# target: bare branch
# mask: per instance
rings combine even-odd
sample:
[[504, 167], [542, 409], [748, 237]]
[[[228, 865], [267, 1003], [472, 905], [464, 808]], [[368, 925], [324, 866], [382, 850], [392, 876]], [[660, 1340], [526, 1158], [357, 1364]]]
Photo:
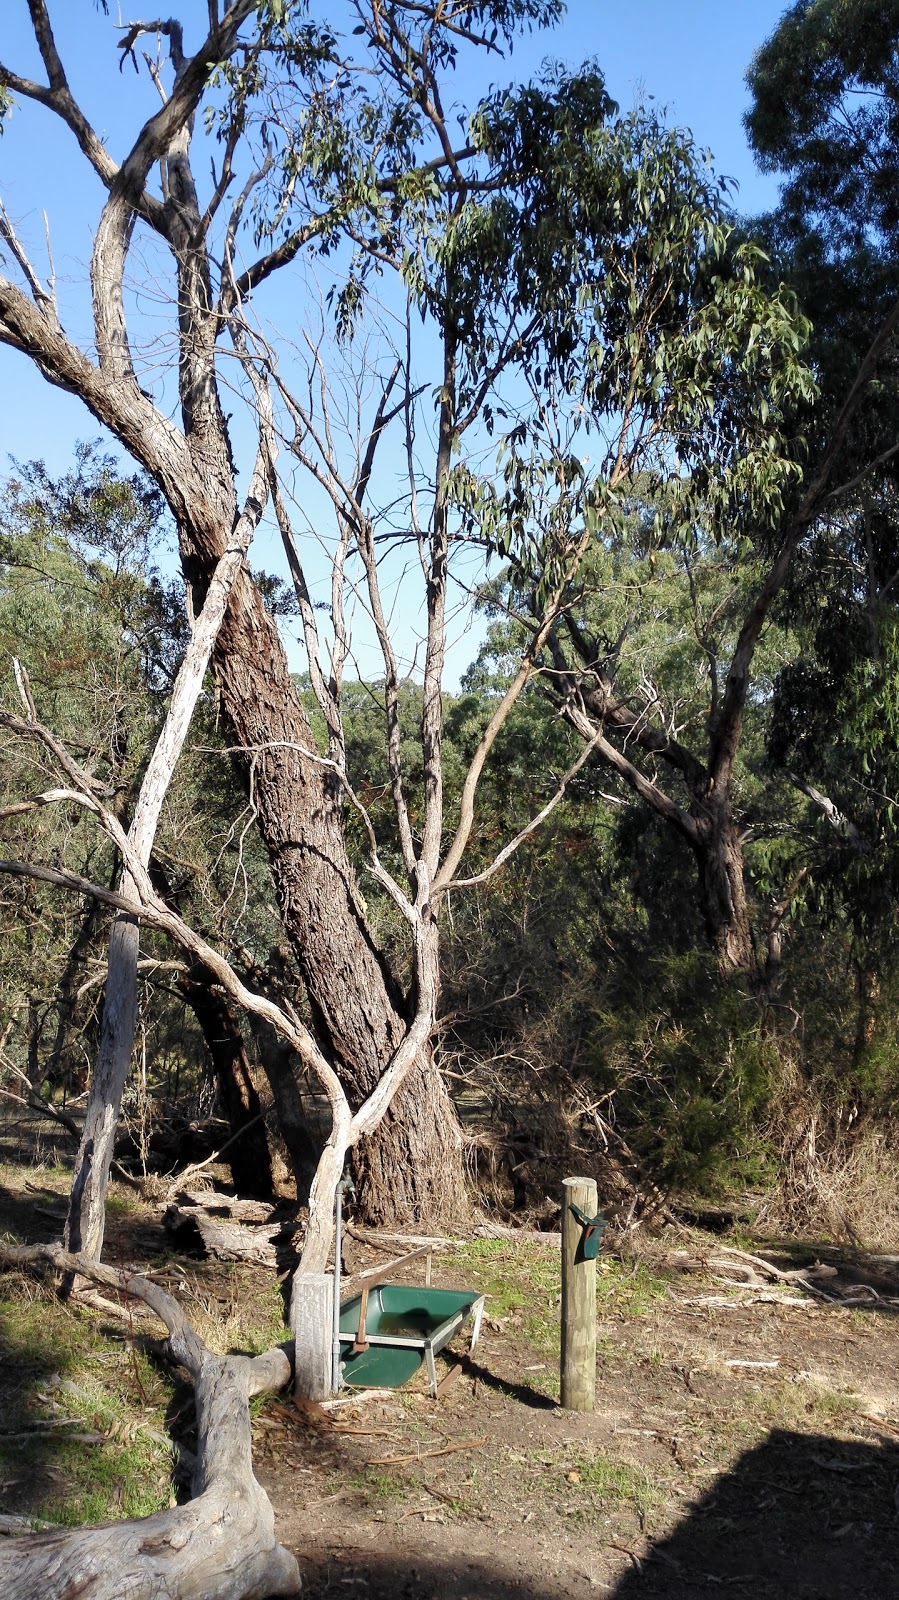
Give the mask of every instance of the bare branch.
[[16, 234], [2, 201], [0, 201], [0, 239], [4, 240], [18, 264], [27, 282], [35, 301], [43, 313], [50, 316], [57, 326], [59, 322], [57, 308], [54, 293], [44, 288]]
[[38, 720], [27, 671], [17, 657], [13, 657], [12, 661], [15, 678], [19, 695], [29, 721], [33, 723]]
[[195, 480], [194, 466], [182, 433], [153, 404], [134, 382], [127, 386], [111, 387], [106, 377], [14, 283], [0, 275], [0, 341], [30, 355], [45, 378], [58, 387], [78, 395], [93, 415], [113, 432], [143, 465], [168, 479], [175, 473], [188, 486]]
[[[72, 96], [62, 62], [57, 50], [46, 5], [43, 0], [28, 0], [34, 34], [49, 78], [49, 87], [26, 80], [0, 64], [0, 85], [46, 106], [60, 116], [74, 134], [83, 153], [106, 186], [112, 183], [119, 169]], [[149, 202], [146, 213], [150, 218], [159, 210], [157, 202]]]
[[579, 755], [559, 781], [550, 799], [526, 825], [496, 856], [489, 866], [478, 874], [466, 879], [454, 879], [447, 887], [452, 890], [474, 887], [489, 880], [502, 867], [527, 839], [536, 832], [564, 797], [568, 786], [593, 753], [602, 737], [601, 726], [594, 733], [591, 739], [583, 745]]
[[564, 594], [578, 569], [593, 536], [585, 529], [576, 545], [562, 579], [547, 603], [542, 621], [537, 626], [515, 676], [484, 731], [465, 778], [460, 803], [460, 818], [455, 835], [445, 858], [434, 878], [434, 893], [444, 890], [452, 880], [466, 847], [474, 821], [474, 801], [481, 774], [490, 751], [516, 702], [529, 680], [560, 610]]
[[566, 718], [585, 740], [591, 740], [594, 749], [602, 758], [652, 810], [669, 822], [692, 846], [699, 837], [696, 821], [655, 784], [648, 780], [631, 761], [610, 742], [602, 732], [602, 723], [597, 730], [581, 706], [572, 704], [565, 707]]
[[370, 858], [368, 864], [369, 870], [394, 901], [406, 920], [415, 923], [415, 914], [412, 902], [380, 862], [376, 837], [369, 813], [354, 789], [344, 767], [332, 758], [325, 757], [309, 747], [285, 740], [275, 740], [252, 746], [233, 746], [208, 753], [251, 755], [274, 749], [294, 750], [312, 762], [333, 772], [360, 818], [369, 842]]
[[[1, 859], [0, 873], [21, 878], [30, 878], [95, 899], [164, 932], [208, 969], [216, 981], [244, 1009], [263, 1018], [297, 1051], [304, 1063], [319, 1079], [332, 1104], [343, 1104], [346, 1098], [339, 1081], [304, 1024], [268, 998], [248, 990], [226, 959], [165, 905], [150, 887], [142, 884], [136, 892], [130, 894], [108, 889], [77, 874], [34, 862]], [[134, 878], [139, 877], [139, 865], [125, 838], [123, 852], [126, 866]]]

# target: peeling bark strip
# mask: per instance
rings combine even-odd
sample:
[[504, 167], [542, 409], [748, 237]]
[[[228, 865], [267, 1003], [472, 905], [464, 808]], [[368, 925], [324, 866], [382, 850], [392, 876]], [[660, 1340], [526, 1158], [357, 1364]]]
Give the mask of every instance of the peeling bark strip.
[[117, 1524], [25, 1536], [0, 1544], [0, 1593], [9, 1600], [145, 1600], [257, 1600], [298, 1593], [301, 1578], [296, 1560], [275, 1538], [273, 1506], [253, 1475], [249, 1397], [285, 1387], [291, 1378], [291, 1362], [281, 1347], [254, 1358], [221, 1356], [211, 1351], [194, 1331], [177, 1302], [149, 1279], [102, 1266], [84, 1256], [71, 1256], [58, 1246], [11, 1246], [0, 1242], [0, 1261], [19, 1266], [43, 1262], [72, 1275], [76, 1273], [141, 1300], [162, 1320], [168, 1330], [167, 1355], [190, 1372], [196, 1387], [198, 1446], [193, 1498], [187, 1505]]
[[[118, 1119], [131, 1061], [137, 1017], [137, 980], [140, 940], [138, 924], [130, 916], [119, 916], [111, 928], [100, 1049], [92, 1079], [66, 1226], [65, 1243], [75, 1254], [82, 1250], [99, 1259], [104, 1235], [106, 1192]], [[197, 620], [174, 685], [167, 715], [141, 784], [128, 837], [141, 867], [148, 865], [162, 809], [189, 727], [234, 583], [240, 571], [264, 502], [262, 471], [257, 467], [244, 512], [211, 575], [204, 606]], [[126, 867], [120, 883], [126, 896], [135, 892], [136, 882]]]

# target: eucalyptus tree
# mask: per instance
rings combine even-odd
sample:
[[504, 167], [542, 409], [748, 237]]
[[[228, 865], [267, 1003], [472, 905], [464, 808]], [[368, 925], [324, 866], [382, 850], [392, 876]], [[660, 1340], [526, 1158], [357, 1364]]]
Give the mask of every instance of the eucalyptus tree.
[[[69, 789], [121, 851], [130, 880], [107, 902], [180, 940], [234, 998], [271, 1022], [322, 1082], [334, 1120], [315, 1185], [305, 1265], [319, 1265], [327, 1246], [329, 1198], [348, 1150], [357, 1160], [369, 1217], [443, 1223], [465, 1205], [459, 1133], [429, 1045], [439, 998], [439, 906], [448, 894], [489, 874], [555, 805], [568, 777], [551, 784], [545, 803], [489, 863], [465, 867], [480, 776], [503, 724], [541, 659], [584, 557], [603, 527], [615, 524], [638, 476], [654, 471], [678, 502], [716, 493], [718, 448], [745, 452], [727, 487], [753, 505], [785, 493], [794, 465], [779, 446], [780, 407], [809, 384], [797, 352], [803, 336], [787, 297], [764, 290], [752, 251], [731, 242], [714, 178], [685, 141], [647, 114], [619, 117], [596, 68], [493, 94], [469, 116], [462, 141], [454, 141], [446, 94], [460, 52], [511, 43], [516, 29], [552, 21], [556, 0], [349, 1], [325, 22], [306, 5], [240, 0], [204, 8], [205, 39], [188, 49], [180, 22], [129, 24], [121, 41], [125, 66], [146, 32], [167, 39], [170, 63], [150, 67], [163, 106], [141, 121], [121, 163], [107, 150], [72, 91], [44, 0], [28, 0], [46, 80], [32, 82], [4, 61], [0, 84], [22, 114], [57, 116], [105, 191], [92, 256], [93, 350], [66, 335], [53, 281], [43, 284], [8, 216], [1, 226], [15, 275], [0, 279], [0, 338], [85, 403], [157, 482], [174, 518], [195, 633], [207, 626], [204, 601], [222, 560], [234, 558], [233, 587], [212, 654], [222, 720], [269, 857], [281, 915], [307, 988], [308, 1018], [248, 989], [228, 962], [157, 894], [136, 846], [106, 805], [101, 786], [55, 741]], [[442, 683], [452, 566], [470, 545], [517, 559], [534, 577], [530, 635], [462, 777], [457, 811], [444, 804]], [[347, 594], [362, 595], [382, 657], [393, 840], [389, 871], [377, 829], [347, 773], [340, 703], [352, 649]], [[421, 799], [410, 798], [399, 731], [400, 661], [382, 581], [384, 551], [410, 549], [423, 577]], [[269, 497], [295, 583], [321, 744], [290, 672], [283, 643], [239, 549], [261, 517]], [[180, 423], [170, 417], [165, 382], [142, 355], [127, 274], [139, 270], [138, 240], [154, 241], [171, 272]], [[305, 296], [298, 338], [274, 341], [256, 319], [264, 284], [304, 264], [320, 278], [329, 259], [337, 326], [331, 339]], [[392, 963], [376, 942], [347, 839], [361, 836], [366, 869], [393, 905], [406, 945]], [[325, 491], [332, 510], [329, 630], [322, 636], [310, 559]], [[239, 444], [252, 439], [248, 492], [238, 493]], [[243, 433], [224, 415], [224, 382], [244, 415]], [[15, 724], [21, 735], [53, 740], [30, 713]], [[335, 389], [334, 360], [348, 351], [349, 388]], [[106, 1090], [97, 1109], [107, 1131], [116, 1089]], [[502, 433], [499, 467], [489, 465], [489, 433]], [[392, 429], [399, 436], [399, 466], [384, 453]], [[574, 770], [605, 735], [593, 729]], [[48, 871], [38, 863], [6, 863], [8, 871]], [[420, 316], [429, 332], [420, 353], [415, 336]]]
[[[569, 360], [555, 380], [595, 445], [587, 469], [562, 478], [523, 420], [512, 429], [504, 479], [471, 493], [471, 515], [510, 566], [512, 604], [525, 628], [540, 603], [543, 572], [540, 531], [556, 522], [589, 516], [596, 546], [571, 587], [540, 659], [544, 682], [564, 715], [618, 778], [687, 842], [697, 861], [700, 900], [712, 946], [723, 967], [750, 968], [754, 958], [743, 868], [743, 822], [734, 810], [732, 788], [753, 652], [793, 549], [788, 539], [758, 593], [747, 599], [745, 577], [795, 501], [802, 473], [790, 434], [796, 413], [814, 398], [814, 381], [802, 354], [808, 330], [791, 291], [771, 279], [766, 255], [738, 232], [724, 192], [684, 135], [671, 131], [648, 146], [620, 182], [634, 186], [629, 218], [651, 211], [652, 232], [613, 240], [604, 270], [621, 275], [630, 304], [644, 315], [601, 321], [583, 346], [569, 336]], [[665, 551], [671, 551], [684, 592], [683, 609], [705, 681], [701, 724], [685, 732], [660, 695], [654, 669], [629, 683], [629, 638], [651, 618]], [[623, 402], [628, 418], [648, 413], [654, 418], [628, 475], [618, 476], [614, 435], [606, 436], [609, 392], [629, 363], [640, 375]], [[703, 593], [710, 565], [731, 572]], [[515, 124], [508, 118], [503, 137], [515, 148]], [[591, 289], [582, 289], [587, 323], [591, 315]], [[630, 120], [638, 136], [646, 119], [642, 112]]]
[[[789, 616], [803, 640], [800, 656], [777, 680], [770, 744], [771, 758], [809, 802], [805, 828], [794, 854], [819, 905], [848, 923], [859, 986], [859, 1042], [869, 1035], [880, 973], [894, 962], [895, 886], [894, 804], [896, 735], [894, 721], [896, 590], [899, 561], [896, 478], [899, 369], [895, 337], [883, 340], [877, 373], [847, 437], [839, 472], [844, 485], [822, 501], [785, 597]], [[814, 324], [811, 347], [822, 394], [810, 447], [819, 454], [865, 350], [896, 324], [899, 307], [899, 212], [895, 201], [899, 160], [899, 5], [868, 0], [816, 0], [792, 6], [754, 59], [747, 79], [753, 96], [746, 127], [761, 167], [783, 179], [779, 207], [764, 223], [772, 247]]]
[[[650, 566], [663, 546], [678, 550], [694, 614], [696, 642], [707, 661], [704, 725], [685, 738], [666, 714], [654, 678], [629, 683], [624, 638], [590, 626], [591, 607], [582, 578], [560, 624], [550, 636], [545, 665], [565, 714], [636, 797], [675, 830], [694, 853], [708, 938], [723, 970], [756, 970], [757, 957], [745, 877], [744, 849], [749, 825], [734, 779], [760, 643], [799, 551], [815, 552], [829, 523], [838, 549], [842, 530], [855, 523], [855, 553], [864, 560], [864, 483], [880, 501], [891, 498], [895, 443], [895, 335], [899, 321], [896, 264], [897, 7], [874, 0], [805, 0], [791, 9], [751, 67], [750, 137], [764, 167], [785, 174], [783, 203], [776, 217], [756, 230], [774, 257], [773, 264], [735, 232], [716, 272], [722, 285], [749, 269], [757, 276], [758, 309], [740, 326], [729, 318], [723, 323], [734, 340], [727, 376], [709, 395], [721, 418], [716, 460], [677, 479], [656, 471], [641, 488], [654, 507], [654, 521], [634, 553]], [[728, 551], [740, 578], [724, 608], [696, 591], [697, 552], [705, 541]], [[770, 307], [785, 306], [792, 292], [799, 298], [793, 336], [804, 341], [817, 325], [806, 357], [820, 395], [813, 407], [811, 379], [802, 381]], [[777, 946], [795, 878], [774, 893], [768, 928]], [[660, 242], [656, 280], [666, 291], [677, 275]], [[519, 562], [515, 579], [520, 599], [534, 590], [533, 571]], [[892, 593], [892, 570], [871, 570], [871, 587]], [[703, 383], [703, 353], [697, 345], [697, 381]], [[754, 572], [754, 589], [747, 595], [744, 578]]]

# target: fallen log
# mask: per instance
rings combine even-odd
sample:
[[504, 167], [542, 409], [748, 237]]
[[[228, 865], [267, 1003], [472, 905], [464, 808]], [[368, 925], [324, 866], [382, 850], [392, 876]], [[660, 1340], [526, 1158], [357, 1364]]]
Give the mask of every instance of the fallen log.
[[297, 1223], [290, 1221], [272, 1221], [276, 1207], [266, 1203], [223, 1196], [213, 1191], [188, 1191], [167, 1207], [163, 1217], [163, 1225], [171, 1234], [198, 1236], [207, 1254], [221, 1260], [242, 1261], [265, 1267], [276, 1267], [278, 1260], [278, 1246], [288, 1246], [297, 1234]]
[[69, 1255], [59, 1245], [17, 1246], [0, 1243], [0, 1261], [19, 1267], [40, 1262], [118, 1290], [145, 1303], [167, 1327], [166, 1355], [189, 1372], [195, 1383], [198, 1447], [191, 1502], [143, 1518], [95, 1527], [22, 1535], [0, 1543], [0, 1594], [7, 1600], [72, 1600], [76, 1596], [94, 1600], [198, 1600], [256, 1600], [299, 1593], [300, 1581], [297, 1559], [276, 1541], [272, 1504], [253, 1474], [249, 1398], [286, 1387], [292, 1377], [291, 1360], [281, 1346], [253, 1358], [217, 1355], [198, 1337], [177, 1301], [149, 1278], [107, 1267], [81, 1255]]
[[196, 1230], [207, 1254], [217, 1259], [243, 1261], [266, 1267], [275, 1267], [277, 1263], [276, 1239], [283, 1233], [279, 1224], [272, 1230], [261, 1227], [248, 1227], [242, 1223], [215, 1216], [196, 1206], [187, 1207], [174, 1205], [168, 1206], [163, 1220], [166, 1230], [175, 1235]]
[[267, 1223], [276, 1209], [273, 1203], [224, 1194], [214, 1190], [180, 1190], [175, 1198], [188, 1205], [200, 1207], [211, 1215], [220, 1215], [235, 1221], [253, 1224]]

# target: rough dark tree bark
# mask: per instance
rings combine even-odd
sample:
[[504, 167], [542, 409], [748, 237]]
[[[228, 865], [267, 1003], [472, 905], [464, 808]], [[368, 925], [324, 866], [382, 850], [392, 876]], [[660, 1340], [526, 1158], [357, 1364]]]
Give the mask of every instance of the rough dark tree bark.
[[[561, 699], [567, 720], [632, 791], [689, 845], [697, 867], [697, 895], [710, 947], [722, 973], [753, 973], [756, 958], [744, 870], [744, 827], [734, 811], [729, 774], [713, 770], [686, 747], [619, 700], [582, 637], [574, 632], [583, 654], [580, 668], [574, 668], [556, 631], [551, 645], [555, 669], [554, 692]], [[683, 804], [671, 797], [654, 773], [646, 774], [634, 759], [640, 749], [680, 778], [685, 790]], [[586, 667], [587, 679], [579, 682], [579, 672]], [[616, 735], [622, 736], [623, 750], [614, 741]]]
[[[257, 823], [268, 852], [281, 915], [307, 989], [317, 1032], [334, 1057], [354, 1111], [372, 1091], [406, 1029], [406, 1001], [368, 929], [355, 874], [347, 853], [342, 798], [333, 776], [315, 757], [315, 739], [292, 678], [281, 641], [255, 586], [245, 578], [236, 589], [213, 659], [223, 708], [235, 744], [246, 752], [239, 762], [257, 810]], [[458, 1120], [429, 1048], [425, 1047], [382, 1124], [358, 1155], [358, 1206], [366, 1220], [433, 1229], [459, 1218], [467, 1211]]]
[[708, 799], [699, 815], [694, 814], [697, 825], [695, 837], [691, 842], [697, 865], [699, 902], [710, 947], [722, 973], [753, 973], [756, 966], [756, 955], [745, 877], [744, 827], [733, 813], [729, 795], [726, 793], [712, 804]]
[[221, 1103], [228, 1121], [231, 1140], [225, 1153], [237, 1194], [253, 1198], [269, 1199], [274, 1191], [272, 1165], [261, 1102], [240, 1025], [226, 997], [211, 982], [207, 973], [195, 969], [179, 980], [179, 986], [195, 1016], [203, 1036]]

